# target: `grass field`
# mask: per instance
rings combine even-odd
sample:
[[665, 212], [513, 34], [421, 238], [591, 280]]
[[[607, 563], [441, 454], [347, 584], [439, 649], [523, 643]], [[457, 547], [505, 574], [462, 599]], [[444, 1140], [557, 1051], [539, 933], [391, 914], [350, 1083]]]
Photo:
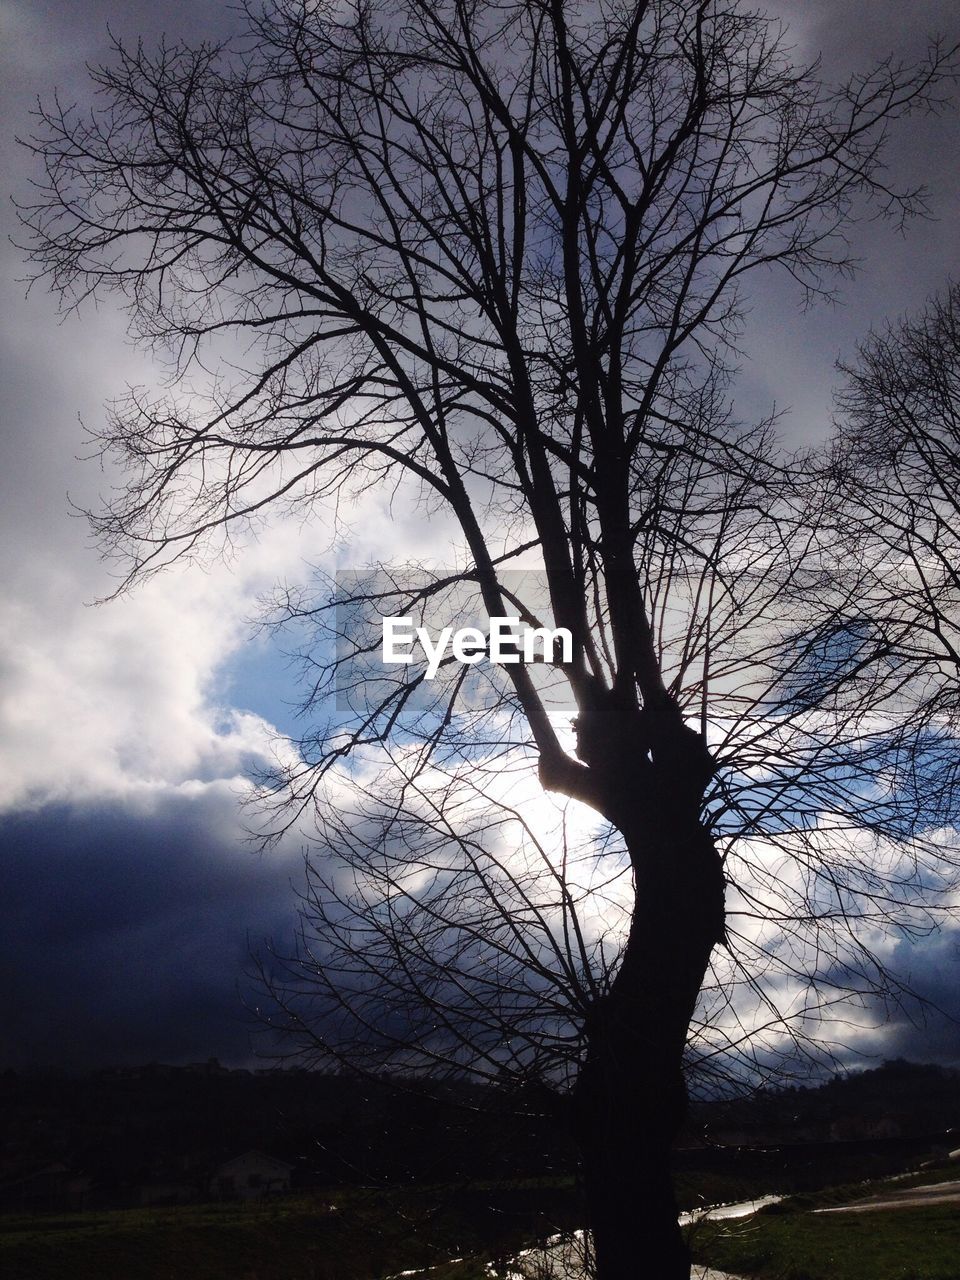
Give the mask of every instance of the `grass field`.
[[941, 1182], [957, 1175], [957, 1165], [946, 1162], [903, 1176], [832, 1187], [787, 1198], [748, 1219], [699, 1223], [688, 1235], [696, 1260], [757, 1280], [960, 1280], [960, 1207], [950, 1204], [872, 1212], [816, 1214], [810, 1210], [839, 1206], [890, 1191]]
[[761, 1213], [742, 1221], [701, 1223], [690, 1235], [695, 1259], [757, 1280], [960, 1280], [960, 1210], [952, 1204], [916, 1208], [902, 1208], [886, 1212], [815, 1214], [808, 1212], [772, 1214]]
[[282, 1200], [263, 1204], [194, 1206], [0, 1220], [0, 1274], [7, 1280], [180, 1280], [370, 1280], [406, 1269], [432, 1267], [445, 1258], [479, 1249], [479, 1241], [465, 1223], [414, 1200], [353, 1197], [335, 1209], [307, 1200]]
[[[329, 1196], [252, 1203], [0, 1218], [0, 1274], [7, 1280], [375, 1280], [405, 1271], [431, 1268], [430, 1280], [483, 1280], [487, 1259], [506, 1259], [564, 1212], [563, 1189], [528, 1186], [504, 1196], [495, 1188], [423, 1188], [416, 1191], [339, 1191]], [[695, 1259], [756, 1280], [960, 1280], [960, 1210], [955, 1206], [930, 1206], [864, 1214], [812, 1214], [809, 1208], [877, 1190], [862, 1183], [858, 1187], [803, 1196], [748, 1219], [701, 1223], [690, 1230]], [[941, 1180], [943, 1172], [929, 1172], [916, 1181]], [[437, 1265], [454, 1258], [465, 1259], [452, 1265]], [[555, 1202], [543, 1213], [545, 1196]]]
[[374, 1280], [412, 1269], [432, 1269], [431, 1280], [447, 1280], [447, 1268], [435, 1269], [449, 1258], [467, 1259], [448, 1271], [460, 1280], [482, 1277], [487, 1256], [510, 1256], [539, 1231], [551, 1229], [557, 1215], [549, 1213], [550, 1202], [563, 1213], [563, 1191], [531, 1187], [508, 1193], [474, 1187], [466, 1191], [447, 1188], [425, 1188], [414, 1191], [351, 1191], [313, 1198], [272, 1200], [261, 1203], [206, 1205], [75, 1214], [0, 1218], [0, 1274], [7, 1280]]

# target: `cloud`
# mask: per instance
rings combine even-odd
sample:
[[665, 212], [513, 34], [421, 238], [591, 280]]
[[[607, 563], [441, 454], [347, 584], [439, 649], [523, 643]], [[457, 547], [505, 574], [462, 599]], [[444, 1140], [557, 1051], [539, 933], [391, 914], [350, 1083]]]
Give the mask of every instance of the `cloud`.
[[112, 1063], [197, 1060], [217, 1052], [227, 1062], [250, 1060], [252, 1024], [237, 992], [252, 949], [269, 936], [285, 941], [292, 929], [293, 899], [289, 880], [299, 877], [299, 855], [279, 850], [261, 857], [243, 843], [233, 793], [220, 783], [202, 790], [123, 803], [53, 806], [0, 818], [0, 835], [4, 848], [4, 898], [0, 958], [4, 990], [13, 996], [4, 1012], [0, 1065], [22, 1067], [31, 1063], [80, 1067]]
[[[0, 822], [4, 840], [0, 937], [14, 998], [6, 1015], [4, 1061], [104, 1062], [247, 1055], [236, 988], [249, 948], [293, 917], [299, 858], [275, 853], [259, 861], [243, 843], [239, 805], [251, 772], [291, 749], [277, 740], [274, 725], [291, 723], [286, 705], [298, 697], [297, 679], [270, 641], [250, 639], [259, 597], [282, 578], [293, 583], [309, 575], [308, 562], [329, 561], [330, 531], [320, 513], [309, 523], [279, 521], [249, 539], [231, 562], [180, 568], [108, 605], [89, 607], [116, 585], [67, 501], [93, 506], [115, 477], [81, 456], [89, 449], [80, 421], [96, 426], [105, 403], [129, 383], [158, 388], [164, 372], [126, 342], [124, 314], [109, 301], [58, 321], [53, 300], [42, 288], [9, 290], [0, 342], [6, 375], [0, 390], [0, 536], [5, 548], [0, 638]], [[107, 52], [107, 22], [120, 35], [216, 37], [238, 19], [224, 4], [126, 6], [121, 12], [107, 0], [68, 6], [7, 2], [0, 9], [5, 32], [4, 117], [24, 136], [36, 95], [59, 84], [66, 100], [86, 98], [87, 68]], [[372, 498], [356, 541], [338, 552], [354, 567], [385, 546], [413, 556], [437, 543], [417, 511], [390, 513]], [[18, 197], [27, 200], [35, 162], [6, 138], [0, 144], [6, 175]], [[3, 237], [0, 258], [8, 281], [27, 274], [22, 258]], [[3, 231], [18, 234], [6, 205]]]
[[273, 759], [275, 731], [262, 717], [244, 711], [241, 700], [227, 707], [217, 697], [217, 674], [222, 664], [244, 644], [248, 631], [243, 614], [254, 610], [256, 593], [270, 584], [283, 540], [280, 536], [252, 553], [242, 572], [234, 574], [221, 565], [206, 573], [194, 571], [156, 581], [126, 599], [93, 610], [84, 606], [78, 579], [53, 567], [42, 574], [42, 559], [33, 563], [38, 576], [31, 599], [15, 597], [0, 623], [5, 681], [0, 708], [0, 751], [9, 760], [0, 779], [0, 809], [117, 795], [132, 789], [176, 787], [193, 779], [236, 778]]
[[902, 1057], [916, 1062], [936, 1062], [960, 1067], [960, 925], [952, 924], [933, 935], [915, 942], [908, 939], [900, 939], [893, 948], [891, 965], [923, 1000], [907, 1000], [902, 1008], [894, 1010], [874, 1034], [875, 1052], [886, 1058]]
[[[919, 187], [927, 189], [931, 218], [912, 221], [903, 232], [895, 222], [866, 218], [850, 230], [850, 248], [859, 265], [855, 283], [842, 283], [837, 306], [821, 304], [803, 313], [799, 293], [785, 277], [775, 272], [751, 282], [748, 321], [742, 347], [746, 357], [736, 395], [743, 415], [768, 412], [773, 405], [786, 413], [781, 425], [788, 438], [801, 442], [822, 439], [830, 429], [836, 358], [851, 359], [868, 330], [904, 313], [922, 308], [930, 296], [946, 286], [948, 274], [960, 256], [960, 171], [951, 158], [960, 150], [960, 112], [955, 101], [933, 116], [919, 114], [893, 123], [888, 132], [885, 176], [897, 189]], [[912, 63], [924, 57], [929, 37], [941, 33], [957, 38], [955, 0], [919, 0], [907, 7], [896, 0], [809, 0], [805, 5], [767, 0], [763, 10], [783, 19], [797, 62], [820, 60], [825, 83], [840, 83], [890, 57]]]
[[841, 815], [821, 814], [817, 827], [781, 833], [773, 841], [744, 840], [728, 862], [728, 919], [733, 951], [750, 975], [743, 984], [732, 956], [720, 951], [714, 956], [721, 983], [716, 1021], [705, 1031], [708, 1042], [721, 1044], [723, 1033], [747, 1029], [756, 1036], [761, 1060], [779, 1062], [783, 1053], [790, 1057], [788, 1034], [791, 1020], [814, 1060], [822, 1052], [853, 1068], [895, 1057], [960, 1065], [960, 929], [957, 891], [950, 888], [949, 864], [956, 854], [958, 835], [952, 828], [925, 832], [915, 847], [852, 829]]

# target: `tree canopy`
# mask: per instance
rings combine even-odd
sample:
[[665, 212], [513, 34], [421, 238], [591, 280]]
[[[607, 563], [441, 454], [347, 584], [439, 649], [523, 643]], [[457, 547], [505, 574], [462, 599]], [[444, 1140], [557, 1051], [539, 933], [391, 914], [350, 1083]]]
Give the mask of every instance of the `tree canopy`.
[[[600, 1273], [619, 1276], [629, 1254], [631, 1207], [644, 1201], [666, 1274], [686, 1274], [662, 1165], [683, 1110], [679, 1067], [694, 1019], [693, 1058], [770, 1060], [763, 1030], [790, 1015], [801, 1032], [836, 1001], [866, 999], [887, 983], [875, 945], [885, 930], [926, 929], [940, 886], [926, 878], [929, 848], [910, 843], [903, 787], [889, 784], [889, 735], [864, 730], [871, 702], [833, 698], [812, 680], [849, 633], [829, 625], [803, 640], [819, 602], [821, 528], [810, 463], [779, 448], [774, 422], [738, 422], [730, 396], [748, 284], [760, 269], [787, 272], [806, 304], [829, 296], [852, 267], [848, 230], [861, 215], [906, 219], [923, 210], [923, 192], [897, 189], [883, 163], [884, 132], [892, 119], [938, 106], [956, 56], [938, 43], [917, 66], [892, 59], [834, 89], [791, 61], [778, 24], [724, 0], [659, 0], [581, 5], [535, 1], [276, 3], [249, 13], [248, 34], [230, 47], [121, 48], [94, 76], [102, 99], [91, 115], [48, 103], [33, 139], [46, 179], [25, 215], [38, 269], [71, 306], [111, 289], [128, 303], [133, 333], [172, 362], [173, 388], [160, 398], [132, 389], [114, 405], [98, 439], [125, 479], [92, 521], [107, 552], [124, 558], [123, 588], [286, 511], [344, 521], [370, 491], [418, 506], [452, 540], [430, 565], [369, 565], [327, 590], [281, 597], [280, 616], [317, 628], [308, 653], [315, 709], [337, 687], [341, 714], [309, 734], [272, 793], [284, 806], [280, 829], [312, 805], [328, 852], [307, 889], [305, 939], [280, 992], [291, 1032], [326, 1053], [360, 1040], [409, 1067], [435, 1063], [572, 1083]], [[445, 611], [568, 629], [571, 659], [477, 670], [448, 663], [430, 684], [421, 669], [376, 670], [375, 620], [383, 613], [436, 619]], [[535, 760], [542, 787], [598, 815], [572, 848], [565, 813], [543, 821], [523, 785]]]

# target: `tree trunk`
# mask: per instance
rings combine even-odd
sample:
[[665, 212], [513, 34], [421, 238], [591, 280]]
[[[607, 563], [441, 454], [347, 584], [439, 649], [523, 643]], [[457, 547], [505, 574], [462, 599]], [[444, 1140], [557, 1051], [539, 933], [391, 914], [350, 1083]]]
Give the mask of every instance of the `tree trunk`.
[[574, 1112], [590, 1229], [593, 1235], [598, 1280], [689, 1280], [690, 1258], [680, 1232], [670, 1169], [671, 1148], [686, 1115], [686, 1094], [681, 1062], [689, 1027], [712, 948], [723, 936], [723, 877], [719, 858], [710, 838], [697, 820], [680, 824], [661, 815], [654, 830], [647, 815], [632, 824], [628, 842], [637, 877], [635, 913], [621, 966], [606, 996], [592, 1010], [586, 1024], [587, 1052], [574, 1094]]

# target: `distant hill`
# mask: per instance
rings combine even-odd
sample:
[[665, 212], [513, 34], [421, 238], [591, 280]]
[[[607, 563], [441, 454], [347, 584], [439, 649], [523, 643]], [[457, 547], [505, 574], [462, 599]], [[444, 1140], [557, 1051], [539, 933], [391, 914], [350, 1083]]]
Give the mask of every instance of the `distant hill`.
[[[293, 1165], [295, 1187], [435, 1181], [525, 1175], [543, 1177], [570, 1171], [573, 1161], [557, 1127], [524, 1099], [451, 1082], [359, 1080], [349, 1076], [294, 1070], [253, 1072], [223, 1068], [215, 1060], [182, 1068], [155, 1064], [68, 1077], [39, 1072], [0, 1076], [0, 1209], [18, 1208], [35, 1190], [38, 1200], [81, 1196], [85, 1208], [204, 1198], [219, 1164], [252, 1149]], [[65, 1190], [80, 1179], [81, 1191]]]
[[960, 1128], [960, 1070], [935, 1065], [917, 1064], [900, 1059], [886, 1062], [874, 1069], [838, 1075], [818, 1087], [762, 1090], [747, 1097], [720, 1102], [695, 1104], [691, 1111], [690, 1136], [728, 1144], [740, 1141], [818, 1142], [933, 1135]]
[[[453, 1082], [370, 1080], [294, 1069], [255, 1072], [225, 1069], [215, 1060], [183, 1067], [153, 1064], [73, 1076], [39, 1072], [0, 1075], [0, 1211], [114, 1207], [205, 1199], [216, 1193], [218, 1167], [251, 1150], [291, 1167], [291, 1188], [569, 1178], [576, 1167], [559, 1103], [551, 1103], [545, 1092], [505, 1092]], [[809, 1150], [792, 1161], [810, 1167], [804, 1179], [814, 1185], [831, 1148], [865, 1143], [889, 1147], [878, 1167], [896, 1167], [900, 1158], [949, 1147], [948, 1130], [960, 1130], [960, 1071], [895, 1060], [873, 1070], [839, 1076], [816, 1088], [769, 1090], [729, 1101], [693, 1104], [682, 1145], [684, 1168], [750, 1168], [748, 1154], [766, 1148]], [[754, 1158], [757, 1176], [770, 1180], [790, 1162], [773, 1155]]]

